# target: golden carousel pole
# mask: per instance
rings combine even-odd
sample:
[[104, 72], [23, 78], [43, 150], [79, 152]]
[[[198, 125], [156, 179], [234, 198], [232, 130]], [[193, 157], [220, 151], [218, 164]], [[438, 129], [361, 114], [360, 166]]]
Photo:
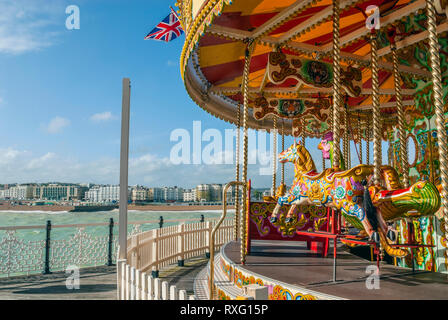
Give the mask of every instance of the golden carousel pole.
[[388, 146], [388, 164], [389, 166], [393, 166], [392, 157], [392, 139], [393, 138], [389, 137]]
[[345, 105], [345, 125], [344, 144], [344, 154], [346, 169], [350, 169], [351, 167], [351, 158], [350, 141], [349, 122], [350, 121], [349, 116], [348, 107], [349, 106]]
[[273, 151], [272, 155], [273, 159], [272, 158], [273, 163], [272, 170], [272, 189], [271, 194], [273, 197], [275, 196], [276, 186], [277, 163], [276, 159], [277, 157], [277, 118], [274, 114], [273, 121], [273, 129], [271, 132], [273, 135]]
[[379, 97], [378, 61], [377, 44], [377, 36], [375, 32], [371, 32], [371, 57], [372, 87], [373, 117], [373, 128], [374, 134], [373, 138], [374, 146], [374, 174], [373, 181], [375, 186], [380, 186], [381, 182], [381, 171], [382, 160], [381, 129], [382, 131], [381, 122], [380, 104]]
[[398, 68], [398, 57], [396, 45], [392, 41], [391, 45], [393, 64], [394, 83], [396, 102], [398, 117], [398, 126], [400, 146], [400, 153], [402, 173], [402, 181], [405, 188], [409, 187], [409, 168], [407, 150], [407, 145], [405, 129], [405, 118], [404, 107], [402, 102], [402, 98], [400, 80], [400, 76]]
[[366, 131], [366, 161], [367, 165], [370, 165], [370, 125], [371, 127], [370, 118], [370, 114], [367, 114]]
[[344, 106], [344, 125], [343, 144], [343, 156], [346, 167], [347, 170], [348, 168], [348, 129], [347, 112]]
[[[431, 63], [433, 87], [435, 112], [436, 116], [437, 135], [439, 150], [440, 174], [442, 189], [441, 191], [442, 205], [445, 222], [448, 223], [448, 151], [447, 144], [448, 140], [445, 125], [445, 121], [443, 103], [442, 97], [443, 91], [441, 80], [441, 72], [439, 52], [439, 47], [436, 29], [436, 17], [434, 0], [426, 0], [427, 8], [427, 25], [429, 36], [430, 57]], [[448, 233], [444, 234], [447, 238]]]
[[362, 129], [361, 125], [360, 116], [358, 112], [358, 118], [357, 127], [359, 143], [359, 158], [360, 164], [363, 164], [363, 157], [362, 134]]
[[[247, 185], [248, 182], [247, 177], [248, 153], [248, 128], [247, 124], [248, 120], [248, 102], [249, 104], [248, 97], [249, 94], [248, 89], [248, 85], [250, 69], [250, 64], [253, 47], [253, 42], [250, 40], [245, 51], [245, 61], [244, 65], [242, 81], [243, 97], [243, 158], [242, 181]], [[247, 202], [247, 189], [243, 194], [243, 208], [240, 221], [241, 221], [240, 231], [241, 247], [241, 264], [245, 264], [246, 258], [246, 224]]]
[[[333, 83], [333, 120], [332, 124], [333, 134], [333, 168], [336, 172], [340, 170], [340, 142], [341, 112], [342, 114], [341, 107], [342, 100], [341, 89], [341, 71], [340, 38], [340, 5], [339, 0], [333, 0], [333, 58], [333, 72], [334, 76]], [[337, 248], [337, 238], [333, 238], [333, 281], [336, 282]], [[337, 225], [336, 221], [338, 221], [338, 210], [332, 210], [332, 230], [336, 230], [335, 228]]]
[[[239, 158], [240, 154], [240, 137], [241, 115], [241, 109], [238, 103], [237, 117], [236, 138], [235, 154], [236, 172], [236, 181], [239, 182], [240, 180], [240, 162]], [[240, 215], [240, 207], [239, 190], [239, 186], [235, 186], [235, 206], [234, 229], [234, 238], [236, 242], [238, 238], [239, 225]]]
[[306, 135], [305, 128], [306, 122], [304, 118], [302, 118], [301, 121], [302, 128], [301, 132], [302, 144], [305, 148], [306, 139]]
[[335, 170], [339, 170], [340, 164], [340, 156], [339, 152], [340, 148], [341, 106], [341, 102], [342, 98], [341, 91], [341, 81], [340, 48], [340, 5], [339, 0], [333, 0], [333, 72], [334, 76], [333, 89], [333, 148], [333, 167]]
[[[282, 134], [281, 139], [282, 149], [282, 153], [285, 149], [285, 143], [284, 126], [284, 122], [282, 119]], [[284, 185], [285, 171], [285, 164], [283, 161], [281, 164], [281, 184]]]

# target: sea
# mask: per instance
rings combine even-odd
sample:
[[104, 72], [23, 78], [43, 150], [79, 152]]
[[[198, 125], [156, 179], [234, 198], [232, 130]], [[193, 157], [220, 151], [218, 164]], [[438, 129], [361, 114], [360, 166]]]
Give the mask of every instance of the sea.
[[[0, 211], [0, 227], [21, 226], [45, 226], [47, 221], [51, 221], [53, 227], [51, 231], [51, 239], [58, 240], [63, 239], [67, 239], [75, 234], [79, 229], [78, 227], [56, 228], [53, 226], [79, 224], [103, 223], [108, 224], [111, 218], [118, 223], [119, 215], [118, 208], [111, 211], [85, 212], [74, 212], [62, 211], [58, 212], [42, 211]], [[186, 221], [185, 223], [199, 222], [202, 214], [206, 220], [208, 219], [217, 219], [222, 215], [222, 210], [205, 210], [183, 211], [148, 211], [128, 210], [128, 229], [129, 233], [135, 227], [131, 222], [154, 220], [158, 221], [154, 223], [147, 223], [140, 225], [140, 230], [145, 231], [160, 227], [158, 222], [161, 216], [164, 220], [163, 227], [176, 225], [180, 222], [169, 220], [190, 219], [195, 219], [192, 221]], [[15, 236], [21, 239], [33, 241], [45, 239], [46, 232], [45, 228], [34, 228], [32, 229], [21, 229], [16, 231]], [[108, 225], [102, 226], [88, 226], [83, 229], [93, 236], [102, 236], [110, 234]], [[5, 234], [6, 230], [0, 230], [0, 243]], [[228, 210], [228, 217], [233, 217], [235, 210]], [[118, 234], [118, 225], [114, 225], [114, 235]]]

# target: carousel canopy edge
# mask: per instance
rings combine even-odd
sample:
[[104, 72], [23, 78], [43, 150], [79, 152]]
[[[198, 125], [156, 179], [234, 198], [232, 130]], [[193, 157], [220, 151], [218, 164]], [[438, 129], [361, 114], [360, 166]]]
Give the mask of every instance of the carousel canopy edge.
[[[181, 56], [181, 74], [189, 94], [196, 103], [215, 116], [229, 122], [236, 123], [236, 106], [242, 103], [241, 87], [242, 69], [247, 39], [256, 39], [251, 62], [249, 78], [249, 105], [253, 128], [268, 127], [274, 116], [298, 123], [297, 118], [290, 115], [304, 106], [324, 110], [332, 98], [331, 78], [332, 72], [332, 12], [333, 0], [276, 1], [270, 0], [233, 1], [225, 0], [178, 0], [177, 4], [186, 36]], [[394, 41], [399, 58], [398, 67], [403, 104], [414, 115], [422, 112], [426, 103], [414, 96], [428, 86], [431, 75], [427, 53], [426, 0], [340, 0], [341, 62], [343, 71], [347, 76], [344, 81], [345, 104], [349, 111], [363, 117], [372, 109], [372, 98], [369, 33], [365, 27], [365, 18], [360, 9], [372, 3], [380, 3], [382, 28], [378, 29], [381, 109], [388, 124], [396, 123], [396, 105], [391, 42], [388, 34], [392, 28], [396, 30], [397, 37]], [[448, 22], [446, 18], [447, 5], [445, 0], [436, 0], [437, 20], [437, 30], [441, 44], [442, 67], [446, 72], [448, 43]], [[293, 77], [276, 78], [272, 76], [274, 72], [280, 73], [285, 70], [277, 69], [271, 61], [280, 58], [291, 65], [298, 66]], [[263, 112], [265, 106], [274, 107], [285, 114]], [[214, 96], [208, 102], [204, 102], [205, 95]], [[322, 113], [315, 117], [317, 121], [326, 116]], [[309, 136], [319, 136], [312, 132], [307, 132]], [[317, 100], [321, 100], [325, 103], [316, 105]], [[315, 72], [309, 74], [306, 68]], [[198, 84], [192, 86], [190, 80]], [[327, 86], [322, 79], [329, 81]]]

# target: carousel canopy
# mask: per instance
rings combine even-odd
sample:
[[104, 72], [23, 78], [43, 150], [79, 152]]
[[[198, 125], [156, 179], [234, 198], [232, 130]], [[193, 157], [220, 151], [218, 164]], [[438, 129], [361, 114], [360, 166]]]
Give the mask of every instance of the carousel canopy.
[[[330, 130], [333, 93], [333, 7], [332, 0], [219, 0], [179, 0], [177, 4], [186, 38], [181, 57], [181, 72], [188, 92], [194, 101], [204, 109], [215, 116], [232, 123], [237, 122], [237, 107], [243, 103], [241, 88], [245, 57], [248, 45], [252, 44], [248, 86], [250, 114], [248, 126], [255, 129], [272, 129], [274, 116], [284, 125], [286, 134], [313, 136], [321, 136]], [[340, 0], [341, 82], [344, 106], [348, 117], [347, 125], [354, 124], [365, 128], [369, 127], [372, 106], [371, 47], [369, 39], [371, 30], [365, 26], [371, 12], [365, 10], [370, 6], [376, 6], [380, 17], [379, 28], [376, 32], [378, 45], [380, 100], [383, 128], [388, 129], [396, 124], [397, 113], [392, 58], [392, 43], [397, 48], [402, 100], [406, 110], [406, 122], [410, 126], [420, 117], [433, 114], [430, 94], [431, 82], [431, 71], [427, 46], [426, 0], [384, 0], [368, 1]], [[442, 0], [436, 0], [437, 30], [441, 47], [442, 72], [446, 72], [448, 22], [446, 18], [446, 3]]]

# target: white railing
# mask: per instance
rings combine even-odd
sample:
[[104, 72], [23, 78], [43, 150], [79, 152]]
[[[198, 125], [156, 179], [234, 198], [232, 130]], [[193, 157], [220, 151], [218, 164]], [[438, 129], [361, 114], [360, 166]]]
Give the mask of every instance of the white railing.
[[[118, 245], [118, 236], [116, 231], [117, 222], [110, 221], [102, 223], [74, 224], [58, 225], [41, 225], [19, 226], [0, 226], [0, 278], [4, 277], [35, 274], [45, 272], [45, 265], [48, 265], [48, 272], [65, 270], [67, 266], [72, 265], [83, 267], [116, 264], [116, 249]], [[162, 220], [145, 220], [129, 222], [128, 236], [142, 233], [145, 228], [158, 229]], [[165, 224], [181, 223], [199, 221], [199, 217], [189, 219], [169, 219], [162, 221]], [[26, 237], [33, 231], [39, 236], [32, 235], [30, 239]], [[46, 249], [49, 245], [49, 253], [46, 257]]]
[[[164, 267], [177, 262], [179, 266], [183, 266], [184, 260], [205, 254], [209, 255], [210, 235], [213, 227], [218, 220], [199, 223], [183, 224], [152, 230], [131, 236], [128, 240], [127, 260], [117, 260], [117, 287], [118, 299], [123, 300], [187, 300], [186, 290], [179, 290], [174, 286], [169, 286], [168, 282], [162, 281], [158, 277], [159, 270]], [[222, 223], [216, 234], [215, 245], [215, 250], [219, 250], [222, 245], [233, 239], [233, 219], [228, 219]], [[191, 295], [189, 299], [195, 299]]]

